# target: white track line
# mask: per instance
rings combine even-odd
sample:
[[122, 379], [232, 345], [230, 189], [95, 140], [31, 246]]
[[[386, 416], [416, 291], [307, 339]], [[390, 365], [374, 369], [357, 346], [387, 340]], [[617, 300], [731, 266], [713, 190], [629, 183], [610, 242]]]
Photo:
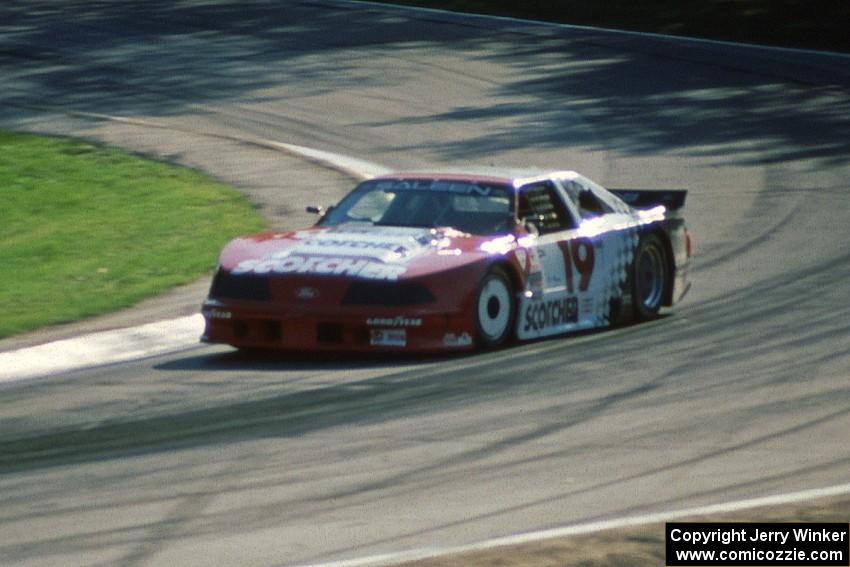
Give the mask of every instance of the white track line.
[[424, 548], [403, 552], [381, 554], [348, 560], [321, 563], [303, 564], [297, 567], [377, 567], [456, 554], [489, 550], [500, 547], [536, 543], [546, 540], [661, 523], [687, 518], [737, 512], [762, 507], [791, 504], [835, 496], [850, 494], [850, 483], [828, 487], [730, 502], [687, 509], [570, 525], [562, 527], [496, 538], [464, 546], [440, 548]]
[[[203, 316], [197, 315], [161, 321], [134, 327], [94, 333], [70, 339], [56, 341], [31, 347], [0, 353], [0, 383], [18, 381], [67, 372], [84, 368], [128, 361], [166, 353], [179, 351], [198, 344], [204, 327]], [[387, 168], [373, 163], [342, 155], [297, 145], [246, 136], [216, 134], [140, 119], [91, 113], [69, 112], [68, 114], [85, 118], [125, 123], [145, 127], [167, 129], [220, 138], [285, 152], [317, 163], [323, 166], [363, 179], [389, 172]]]
[[[381, 165], [344, 155], [293, 144], [275, 141], [263, 138], [247, 135], [214, 133], [175, 124], [168, 124], [152, 120], [78, 111], [65, 111], [68, 115], [82, 118], [115, 122], [143, 127], [170, 130], [247, 144], [283, 152], [312, 161], [326, 167], [352, 176], [357, 179], [366, 179], [388, 173], [392, 170]], [[53, 109], [40, 107], [40, 110], [56, 111]]]
[[365, 179], [376, 177], [388, 173], [392, 170], [373, 163], [343, 155], [292, 144], [264, 140], [264, 145], [269, 147], [278, 148], [291, 154], [310, 159], [330, 168], [348, 173], [358, 178]]

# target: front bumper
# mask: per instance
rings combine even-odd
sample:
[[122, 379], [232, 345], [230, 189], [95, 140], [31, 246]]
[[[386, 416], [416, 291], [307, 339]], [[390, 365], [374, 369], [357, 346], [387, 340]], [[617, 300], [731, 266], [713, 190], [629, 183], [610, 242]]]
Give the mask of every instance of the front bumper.
[[471, 349], [474, 345], [471, 314], [458, 313], [437, 313], [421, 310], [403, 311], [397, 308], [319, 309], [314, 310], [270, 309], [268, 304], [236, 305], [208, 299], [201, 308], [206, 323], [201, 342], [227, 344], [240, 348], [361, 352], [365, 351], [384, 352], [421, 352]]

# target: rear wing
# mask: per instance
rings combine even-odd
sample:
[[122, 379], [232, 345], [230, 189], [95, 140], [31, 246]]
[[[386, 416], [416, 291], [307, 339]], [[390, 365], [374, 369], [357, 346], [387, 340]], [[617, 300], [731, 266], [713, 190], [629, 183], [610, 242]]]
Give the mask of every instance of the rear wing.
[[629, 205], [633, 207], [642, 209], [651, 208], [655, 206], [662, 205], [669, 211], [676, 211], [682, 208], [684, 205], [687, 193], [687, 189], [631, 189], [618, 188], [608, 190], [617, 196]]

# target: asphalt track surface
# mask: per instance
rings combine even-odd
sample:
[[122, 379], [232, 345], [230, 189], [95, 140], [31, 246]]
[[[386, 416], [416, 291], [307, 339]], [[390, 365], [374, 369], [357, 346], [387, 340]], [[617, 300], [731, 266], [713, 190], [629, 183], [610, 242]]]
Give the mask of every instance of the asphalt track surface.
[[[656, 322], [467, 356], [381, 359], [293, 355], [248, 360], [223, 347], [198, 346], [175, 354], [0, 387], [0, 562], [4, 565], [289, 565], [344, 559], [431, 546], [455, 546], [503, 535], [579, 522], [671, 510], [839, 484], [848, 480], [850, 413], [850, 199], [850, 89], [831, 57], [788, 52], [764, 59], [743, 48], [473, 19], [329, 2], [152, 2], [131, 8], [120, 3], [20, 2], [0, 7], [0, 120], [2, 126], [87, 136], [170, 157], [238, 183], [280, 227], [306, 219], [293, 214], [303, 200], [332, 199], [350, 184], [345, 177], [270, 151], [203, 135], [217, 133], [259, 136], [359, 157], [395, 168], [491, 163], [576, 169], [609, 186], [689, 188], [687, 215], [698, 246], [693, 290], [676, 312]], [[175, 129], [150, 129], [68, 116], [66, 110], [154, 119]], [[202, 297], [188, 296], [172, 303], [171, 312], [194, 308]]]

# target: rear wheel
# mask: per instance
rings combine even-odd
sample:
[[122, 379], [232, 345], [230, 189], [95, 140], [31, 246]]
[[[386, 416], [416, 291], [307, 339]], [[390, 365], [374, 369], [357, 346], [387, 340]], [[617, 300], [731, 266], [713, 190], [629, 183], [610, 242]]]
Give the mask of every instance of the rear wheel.
[[511, 335], [515, 318], [516, 305], [510, 280], [504, 270], [498, 267], [490, 269], [480, 282], [474, 305], [477, 344], [485, 348], [494, 348], [504, 343]]
[[669, 268], [667, 257], [664, 246], [660, 238], [654, 234], [648, 234], [641, 239], [635, 256], [632, 283], [632, 297], [635, 315], [638, 320], [649, 320], [657, 317], [666, 293]]

